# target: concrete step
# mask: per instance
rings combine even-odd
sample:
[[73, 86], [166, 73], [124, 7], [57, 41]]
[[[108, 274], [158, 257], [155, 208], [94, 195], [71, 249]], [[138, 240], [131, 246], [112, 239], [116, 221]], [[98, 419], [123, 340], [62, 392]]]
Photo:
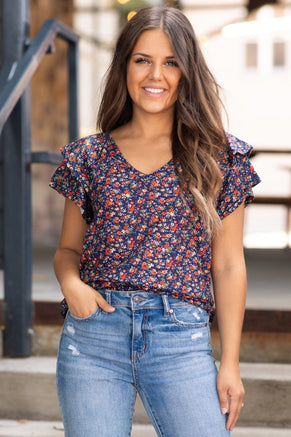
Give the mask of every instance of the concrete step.
[[[0, 420], [0, 437], [30, 437], [34, 436], [39, 437], [64, 437], [63, 427], [61, 422], [24, 421]], [[291, 429], [280, 429], [245, 427], [247, 428], [236, 427], [232, 433], [232, 437], [291, 437]], [[134, 424], [133, 427], [131, 437], [157, 437], [153, 427], [150, 425], [144, 425]]]
[[[1, 389], [0, 406], [0, 417], [4, 419], [14, 419], [43, 420], [48, 421], [61, 419], [58, 404], [55, 381], [55, 375], [56, 359], [51, 357], [32, 357], [24, 359], [0, 359], [0, 385]], [[280, 428], [291, 428], [291, 365], [246, 363], [241, 363], [241, 372], [246, 391], [245, 404], [239, 422], [239, 426], [258, 426]], [[149, 421], [139, 397], [135, 406], [134, 423], [141, 424], [149, 424]]]

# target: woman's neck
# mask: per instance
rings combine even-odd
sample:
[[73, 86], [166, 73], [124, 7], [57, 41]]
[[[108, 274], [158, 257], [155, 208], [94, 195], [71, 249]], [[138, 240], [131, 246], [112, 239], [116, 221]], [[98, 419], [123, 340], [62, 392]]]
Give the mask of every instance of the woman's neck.
[[144, 113], [140, 114], [139, 111], [134, 111], [133, 116], [127, 126], [129, 130], [133, 132], [135, 136], [146, 139], [156, 138], [158, 137], [165, 136], [170, 138], [172, 134], [173, 123], [174, 115], [169, 113], [159, 114], [150, 114]]

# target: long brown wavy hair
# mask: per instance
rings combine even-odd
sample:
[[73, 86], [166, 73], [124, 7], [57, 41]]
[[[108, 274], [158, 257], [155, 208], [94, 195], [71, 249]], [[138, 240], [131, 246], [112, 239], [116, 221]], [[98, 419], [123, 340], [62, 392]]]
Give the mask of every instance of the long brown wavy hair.
[[218, 153], [227, 142], [221, 114], [222, 103], [219, 96], [219, 87], [207, 66], [191, 24], [185, 16], [177, 9], [169, 7], [149, 7], [141, 10], [126, 24], [118, 39], [112, 61], [107, 73], [103, 96], [100, 106], [97, 121], [97, 129], [107, 132], [127, 123], [132, 119], [132, 102], [128, 92], [126, 83], [127, 67], [127, 62], [141, 33], [147, 30], [162, 29], [169, 37], [177, 63], [182, 73], [179, 84], [172, 135], [172, 146], [173, 158], [177, 169], [177, 162], [180, 162], [182, 171], [178, 171], [182, 196], [186, 202], [189, 197], [189, 192], [193, 194], [198, 213], [203, 221], [206, 228], [210, 234], [219, 229], [221, 222], [216, 210], [216, 200], [222, 181], [221, 173], [217, 161]]

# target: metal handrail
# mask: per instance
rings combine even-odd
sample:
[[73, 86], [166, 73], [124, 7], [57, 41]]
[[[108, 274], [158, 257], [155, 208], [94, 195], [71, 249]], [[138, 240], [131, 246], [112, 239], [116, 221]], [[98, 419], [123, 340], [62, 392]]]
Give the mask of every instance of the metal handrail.
[[46, 21], [26, 51], [21, 61], [16, 68], [13, 77], [9, 80], [0, 96], [0, 135], [5, 124], [22, 94], [26, 88], [45, 54], [52, 48], [55, 38], [58, 37], [66, 41], [70, 44], [78, 44], [79, 36], [67, 26], [55, 19], [51, 19]]
[[31, 340], [33, 307], [31, 296], [31, 277], [32, 267], [31, 258], [32, 250], [31, 227], [31, 164], [35, 163], [58, 164], [62, 156], [52, 151], [31, 152], [31, 134], [30, 81], [45, 55], [54, 51], [54, 42], [56, 38], [62, 38], [68, 45], [67, 61], [68, 69], [68, 130], [69, 142], [78, 137], [78, 94], [77, 90], [78, 76], [78, 48], [79, 36], [67, 26], [57, 20], [47, 20], [34, 39], [26, 39], [28, 35], [27, 23], [28, 3], [18, 0], [15, 8], [16, 16], [13, 25], [9, 28], [9, 20], [14, 11], [9, 0], [4, 0], [6, 32], [3, 39], [4, 49], [4, 62], [0, 71], [0, 124], [1, 172], [5, 181], [2, 185], [0, 194], [5, 200], [4, 208], [0, 212], [1, 225], [0, 236], [0, 268], [4, 268], [4, 303], [2, 307], [5, 329], [4, 344], [4, 354], [15, 357], [30, 356], [32, 344]]

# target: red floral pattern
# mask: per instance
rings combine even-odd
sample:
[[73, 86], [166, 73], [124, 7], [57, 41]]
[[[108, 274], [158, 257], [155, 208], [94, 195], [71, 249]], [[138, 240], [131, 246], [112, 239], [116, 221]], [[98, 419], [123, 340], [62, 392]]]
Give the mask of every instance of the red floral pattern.
[[[169, 295], [201, 307], [213, 315], [214, 302], [210, 289], [211, 246], [209, 238], [197, 213], [193, 198], [188, 209], [180, 195], [180, 187], [174, 162], [171, 160], [158, 170], [148, 175], [133, 168], [125, 159], [109, 133], [100, 133], [78, 140], [61, 149], [64, 159], [50, 181], [50, 186], [66, 197], [72, 200], [81, 208], [82, 214], [89, 226], [85, 237], [80, 267], [81, 279], [96, 289], [105, 288], [116, 290], [140, 290]], [[253, 198], [252, 187], [258, 183], [259, 179], [248, 158], [251, 147], [228, 133], [229, 147], [222, 149], [218, 159], [223, 176], [223, 185], [217, 200], [217, 210], [222, 219], [228, 215], [242, 203], [248, 204]]]

